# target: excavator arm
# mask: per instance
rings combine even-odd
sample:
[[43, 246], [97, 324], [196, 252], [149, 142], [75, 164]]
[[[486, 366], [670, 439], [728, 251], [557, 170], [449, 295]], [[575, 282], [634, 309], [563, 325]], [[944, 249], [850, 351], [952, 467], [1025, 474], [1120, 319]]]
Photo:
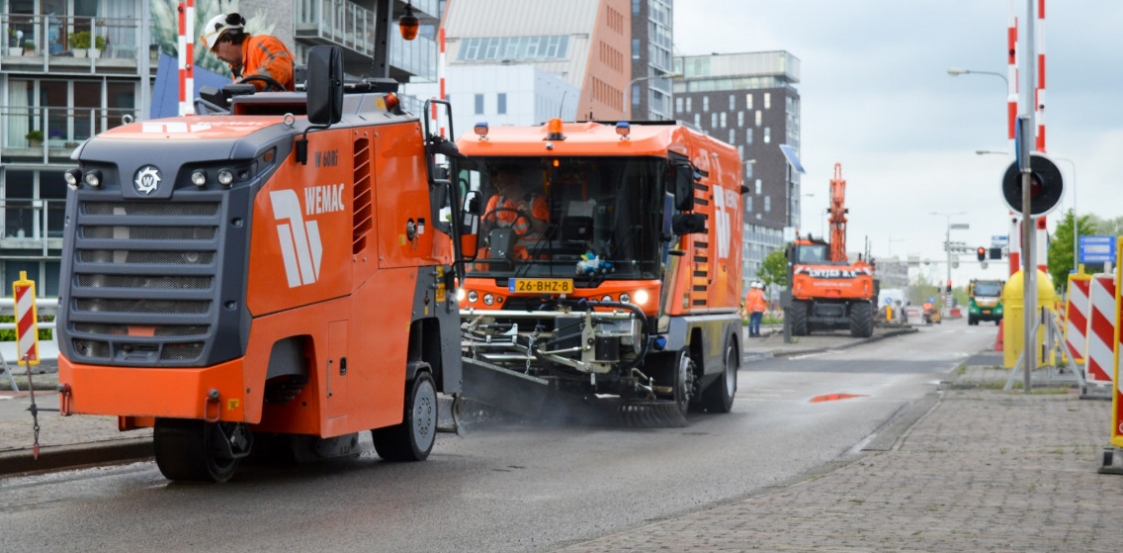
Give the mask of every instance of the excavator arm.
[[829, 209], [830, 216], [829, 221], [831, 231], [830, 246], [830, 258], [832, 262], [847, 262], [846, 245], [846, 229], [848, 209], [845, 208], [845, 190], [846, 182], [842, 177], [841, 163], [836, 163], [834, 170], [834, 177], [830, 183], [831, 203]]

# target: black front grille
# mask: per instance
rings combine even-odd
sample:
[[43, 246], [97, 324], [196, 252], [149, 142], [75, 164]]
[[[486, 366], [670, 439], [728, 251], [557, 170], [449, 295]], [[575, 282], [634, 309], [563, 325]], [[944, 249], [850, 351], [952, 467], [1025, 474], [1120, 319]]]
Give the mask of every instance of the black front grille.
[[78, 299], [75, 303], [75, 312], [80, 313], [123, 313], [152, 314], [169, 314], [182, 315], [207, 313], [212, 301], [141, 300], [85, 299]]
[[217, 317], [218, 276], [221, 271], [219, 250], [224, 224], [221, 198], [214, 201], [102, 201], [78, 201], [72, 261], [74, 278], [71, 282], [68, 329], [73, 335], [71, 342], [76, 353], [91, 360], [131, 362], [144, 352], [150, 352], [153, 362], [159, 349], [158, 361], [181, 365], [199, 360], [206, 351]]

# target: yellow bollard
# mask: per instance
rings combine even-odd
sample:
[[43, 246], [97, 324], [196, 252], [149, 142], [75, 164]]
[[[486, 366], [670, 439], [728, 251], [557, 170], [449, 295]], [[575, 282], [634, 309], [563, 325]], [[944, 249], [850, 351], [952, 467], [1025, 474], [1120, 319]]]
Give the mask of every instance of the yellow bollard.
[[[1013, 368], [1022, 356], [1024, 340], [1024, 298], [1022, 270], [1010, 276], [1003, 288], [1002, 295], [1004, 335], [1004, 368]], [[1037, 274], [1037, 308], [1046, 307], [1051, 317], [1055, 310], [1056, 298], [1053, 282], [1050, 276], [1038, 269]], [[1041, 347], [1045, 339], [1045, 327], [1040, 326], [1036, 336], [1037, 364], [1055, 364], [1055, 352], [1049, 351], [1047, 360], [1042, 354]]]

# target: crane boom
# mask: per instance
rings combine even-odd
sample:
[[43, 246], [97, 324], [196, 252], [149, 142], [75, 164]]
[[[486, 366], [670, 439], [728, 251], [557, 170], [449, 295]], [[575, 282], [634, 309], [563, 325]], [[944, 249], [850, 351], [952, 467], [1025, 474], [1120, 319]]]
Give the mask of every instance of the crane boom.
[[846, 182], [842, 177], [841, 163], [835, 163], [834, 176], [830, 183], [831, 204], [829, 209], [830, 215], [829, 223], [831, 231], [830, 248], [830, 258], [832, 262], [847, 262], [846, 245], [846, 226], [848, 209], [845, 208], [845, 190]]

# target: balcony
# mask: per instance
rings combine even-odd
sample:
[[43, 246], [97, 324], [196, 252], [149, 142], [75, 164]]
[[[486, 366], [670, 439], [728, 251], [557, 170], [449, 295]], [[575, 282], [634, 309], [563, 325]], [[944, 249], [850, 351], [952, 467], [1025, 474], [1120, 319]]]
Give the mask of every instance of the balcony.
[[[6, 39], [0, 52], [0, 71], [138, 74], [138, 45], [140, 37], [140, 20], [133, 18], [101, 18], [19, 14], [0, 14], [0, 31]], [[75, 39], [88, 36], [89, 46], [79, 49]]]
[[138, 112], [132, 109], [45, 107], [25, 107], [5, 106], [0, 109], [0, 161], [7, 163], [17, 162], [32, 163], [67, 162], [72, 151], [85, 140], [97, 134], [124, 124], [126, 116], [135, 119]]

